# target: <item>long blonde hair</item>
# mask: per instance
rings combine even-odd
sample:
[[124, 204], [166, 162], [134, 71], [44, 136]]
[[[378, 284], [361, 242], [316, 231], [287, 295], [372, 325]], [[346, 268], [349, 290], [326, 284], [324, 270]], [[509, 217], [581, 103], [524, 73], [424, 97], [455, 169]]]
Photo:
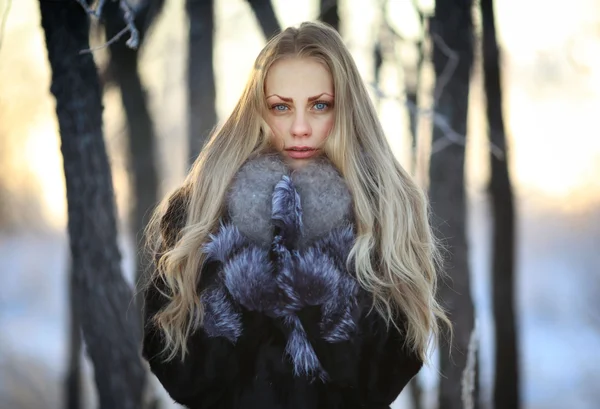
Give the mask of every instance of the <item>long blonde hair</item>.
[[[165, 336], [165, 348], [171, 360], [178, 352], [185, 358], [187, 338], [193, 330], [202, 324], [203, 312], [197, 287], [204, 258], [200, 249], [217, 226], [223, 214], [226, 191], [237, 170], [250, 156], [267, 149], [269, 131], [261, 117], [266, 107], [264, 88], [266, 75], [273, 62], [283, 58], [314, 58], [326, 65], [334, 80], [335, 104], [335, 122], [324, 148], [327, 155], [344, 176], [353, 195], [357, 238], [348, 261], [353, 263], [360, 285], [373, 295], [373, 306], [386, 321], [395, 325], [399, 314], [405, 316], [406, 326], [397, 329], [406, 332], [406, 345], [424, 361], [430, 341], [438, 335], [440, 323], [450, 324], [436, 298], [436, 289], [439, 252], [430, 228], [427, 201], [423, 191], [397, 161], [386, 139], [374, 108], [354, 61], [338, 33], [327, 25], [317, 22], [306, 22], [295, 28], [288, 28], [270, 40], [258, 56], [246, 88], [230, 116], [220, 129], [215, 130], [194, 164], [183, 185], [187, 193], [184, 205], [186, 218], [174, 244], [159, 253], [152, 278], [161, 280], [169, 301], [152, 319]], [[148, 230], [149, 240], [157, 250], [165, 238], [160, 233], [160, 222], [173, 198], [168, 196], [156, 210]]]

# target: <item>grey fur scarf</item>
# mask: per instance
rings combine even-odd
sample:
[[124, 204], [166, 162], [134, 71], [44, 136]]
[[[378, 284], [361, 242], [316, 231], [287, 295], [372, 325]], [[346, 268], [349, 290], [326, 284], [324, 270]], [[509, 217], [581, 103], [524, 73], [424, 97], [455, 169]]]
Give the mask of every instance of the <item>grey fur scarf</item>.
[[293, 363], [295, 374], [327, 378], [297, 314], [302, 308], [319, 305], [321, 312], [320, 332], [323, 339], [332, 343], [347, 340], [356, 332], [360, 312], [358, 299], [361, 289], [352, 271], [347, 271], [345, 263], [355, 239], [351, 195], [343, 179], [332, 164], [325, 158], [316, 159], [301, 169], [290, 172], [278, 154], [265, 154], [248, 161], [238, 172], [231, 185], [227, 199], [228, 217], [204, 248], [208, 261], [217, 262], [220, 269], [218, 285], [206, 289], [201, 297], [205, 309], [204, 330], [211, 337], [225, 337], [235, 343], [242, 333], [241, 308], [259, 312], [282, 321], [290, 330], [285, 351]]

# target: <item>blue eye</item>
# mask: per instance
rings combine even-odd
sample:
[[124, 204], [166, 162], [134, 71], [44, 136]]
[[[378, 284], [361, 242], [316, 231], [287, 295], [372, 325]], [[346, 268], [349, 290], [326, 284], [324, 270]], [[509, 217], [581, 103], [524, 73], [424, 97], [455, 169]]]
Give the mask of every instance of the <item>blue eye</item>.
[[313, 106], [315, 110], [321, 111], [325, 110], [329, 107], [329, 103], [323, 102], [316, 102]]
[[276, 104], [271, 107], [271, 108], [277, 111], [283, 111], [287, 110], [287, 106], [282, 104]]

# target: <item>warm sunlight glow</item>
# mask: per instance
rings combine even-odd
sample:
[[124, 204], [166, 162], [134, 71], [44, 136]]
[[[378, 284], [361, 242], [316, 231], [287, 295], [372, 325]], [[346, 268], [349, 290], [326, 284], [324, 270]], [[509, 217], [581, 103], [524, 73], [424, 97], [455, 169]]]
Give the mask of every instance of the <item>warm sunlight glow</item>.
[[50, 227], [58, 229], [64, 228], [67, 222], [66, 193], [63, 172], [62, 156], [59, 147], [59, 141], [57, 133], [57, 125], [55, 119], [48, 116], [45, 121], [40, 121], [30, 128], [29, 134], [25, 136], [26, 153], [30, 170], [36, 175], [38, 180], [40, 200], [44, 203], [44, 215]]
[[[569, 6], [550, 4], [541, 0], [526, 2], [506, 0], [498, 3], [498, 28], [503, 51], [505, 112], [511, 146], [513, 179], [519, 194], [538, 197], [541, 204], [569, 203], [567, 207], [586, 207], [600, 199], [600, 140], [597, 129], [597, 114], [600, 103], [600, 36], [590, 17], [600, 15], [600, 6], [590, 0], [579, 0]], [[66, 224], [65, 194], [53, 98], [49, 93], [49, 74], [36, 1], [26, 0], [13, 3], [4, 38], [0, 68], [0, 97], [4, 105], [10, 108], [1, 114], [3, 138], [23, 141], [25, 156], [16, 169], [34, 174], [40, 187], [38, 199], [44, 202], [45, 216], [52, 227], [61, 228]], [[247, 78], [254, 58], [264, 43], [264, 38], [247, 2], [242, 0], [216, 2], [216, 47], [214, 51], [217, 80], [217, 111], [221, 119], [229, 113]], [[162, 61], [161, 52], [168, 42], [181, 41], [186, 32], [182, 29], [168, 41], [158, 41], [155, 35], [145, 54], [151, 75], [144, 75], [155, 112], [160, 106], [172, 107], [174, 118], [156, 117], [161, 148], [177, 149], [172, 144], [175, 130], [180, 145], [185, 139], [185, 93], [182, 88], [185, 77], [184, 54], [170, 65]], [[341, 1], [342, 32], [366, 81], [373, 82], [373, 58], [371, 48], [376, 38], [380, 9], [378, 4], [359, 0]], [[408, 118], [401, 101], [387, 100], [379, 106], [382, 122], [395, 151], [403, 163], [408, 163]], [[279, 0], [274, 2], [279, 19], [285, 26], [313, 18], [318, 12], [318, 1], [298, 2]], [[390, 1], [390, 22], [410, 37], [418, 31], [414, 13], [404, 10], [410, 2]], [[390, 60], [383, 66], [381, 83], [384, 93], [394, 96], [403, 95], [403, 74]], [[182, 1], [168, 5], [170, 11], [159, 24], [170, 27], [183, 26], [184, 5]], [[32, 104], [18, 103], [18, 95], [41, 102], [26, 132], [18, 124], [26, 118]], [[114, 126], [116, 115], [110, 107], [105, 116], [107, 133], [123, 132], [121, 125]], [[120, 184], [125, 184], [123, 163], [119, 161], [113, 170]], [[548, 15], [543, 19], [537, 19], [532, 31], [530, 16], [542, 7]], [[478, 120], [473, 132], [481, 138], [485, 133], [484, 122]], [[475, 109], [482, 110], [482, 98], [475, 98]], [[170, 30], [157, 29], [164, 37]], [[169, 175], [171, 182], [180, 177]], [[30, 74], [23, 75], [24, 66]], [[174, 84], [173, 77], [182, 79]], [[481, 172], [476, 166], [471, 172]], [[120, 206], [124, 200], [121, 192]]]

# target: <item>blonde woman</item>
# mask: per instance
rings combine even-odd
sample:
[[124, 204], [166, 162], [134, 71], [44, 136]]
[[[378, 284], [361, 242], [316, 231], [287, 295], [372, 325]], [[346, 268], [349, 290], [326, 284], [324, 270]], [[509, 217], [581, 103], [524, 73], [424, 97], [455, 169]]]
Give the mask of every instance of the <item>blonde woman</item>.
[[352, 57], [335, 30], [321, 23], [304, 23], [298, 28], [288, 28], [270, 41], [260, 53], [248, 83], [230, 118], [212, 135], [182, 186], [160, 205], [149, 230], [157, 265], [145, 290], [146, 310], [143, 356], [173, 400], [192, 409], [233, 408], [287, 409], [388, 408], [425, 361], [428, 343], [446, 317], [435, 300], [437, 252], [428, 223], [428, 207], [423, 193], [394, 157]]

